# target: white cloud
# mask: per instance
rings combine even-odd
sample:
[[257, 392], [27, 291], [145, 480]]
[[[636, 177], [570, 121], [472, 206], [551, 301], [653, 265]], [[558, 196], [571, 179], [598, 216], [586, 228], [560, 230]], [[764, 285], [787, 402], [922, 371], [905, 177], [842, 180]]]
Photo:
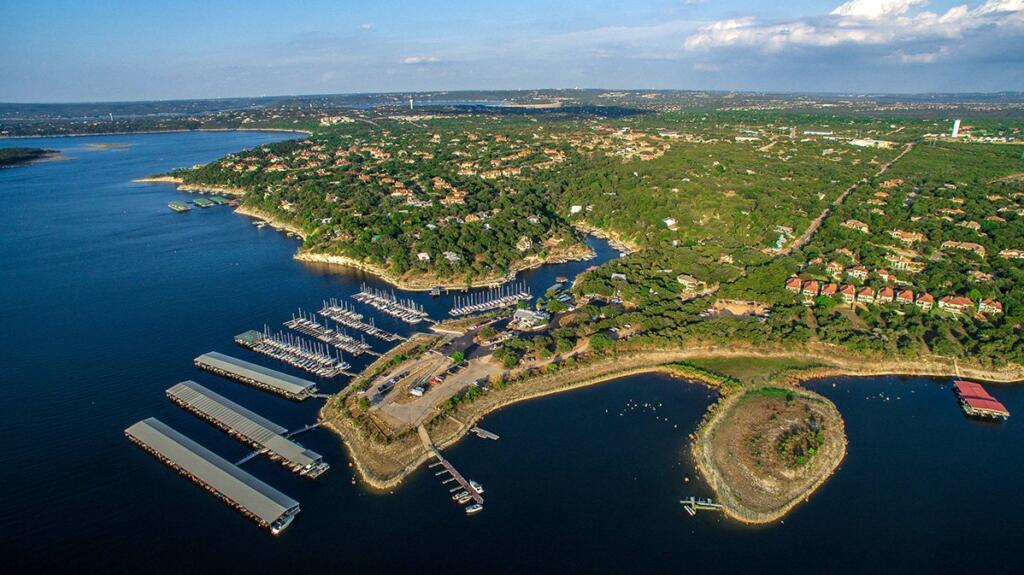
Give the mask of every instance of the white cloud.
[[437, 56], [409, 56], [401, 59], [400, 64], [411, 65], [432, 64], [442, 62]]
[[846, 16], [858, 18], [875, 19], [891, 16], [904, 14], [911, 8], [927, 4], [927, 0], [851, 0], [841, 5], [831, 12], [831, 15], [840, 16]]
[[359, 26], [359, 29], [365, 31], [369, 31], [374, 29], [374, 25], [371, 23], [364, 23]]

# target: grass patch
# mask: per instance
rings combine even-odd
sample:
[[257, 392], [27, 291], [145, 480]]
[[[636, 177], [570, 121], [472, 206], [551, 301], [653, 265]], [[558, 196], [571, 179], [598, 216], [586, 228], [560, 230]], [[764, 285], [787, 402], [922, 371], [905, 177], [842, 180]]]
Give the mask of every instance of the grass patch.
[[752, 358], [713, 358], [692, 360], [687, 363], [691, 366], [706, 371], [718, 374], [746, 385], [754, 385], [771, 383], [787, 372], [808, 369], [822, 366], [817, 362], [805, 360], [781, 358]]

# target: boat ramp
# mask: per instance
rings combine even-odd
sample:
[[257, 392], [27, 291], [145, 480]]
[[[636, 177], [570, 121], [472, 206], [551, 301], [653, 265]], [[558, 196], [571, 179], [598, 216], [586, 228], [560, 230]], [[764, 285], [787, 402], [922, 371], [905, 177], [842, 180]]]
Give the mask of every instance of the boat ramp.
[[288, 429], [272, 422], [193, 381], [189, 380], [177, 384], [166, 390], [167, 397], [184, 409], [211, 423], [236, 438], [254, 447], [258, 453], [266, 455], [299, 475], [316, 478], [328, 469], [321, 455], [288, 439]]
[[128, 439], [170, 467], [191, 480], [276, 535], [287, 528], [300, 510], [299, 502], [284, 494], [209, 450], [155, 418], [148, 418], [132, 425], [123, 431]]

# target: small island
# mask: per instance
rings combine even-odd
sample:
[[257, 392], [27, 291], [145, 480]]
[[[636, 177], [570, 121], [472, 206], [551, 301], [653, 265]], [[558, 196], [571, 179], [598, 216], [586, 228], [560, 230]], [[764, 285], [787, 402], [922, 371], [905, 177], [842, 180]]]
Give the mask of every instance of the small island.
[[823, 484], [839, 465], [845, 455], [847, 442], [843, 419], [834, 404], [818, 394], [797, 388], [764, 387], [727, 397], [711, 413], [702, 426], [693, 445], [694, 458], [702, 474], [714, 490], [727, 515], [743, 522], [755, 524], [771, 523], [781, 518]]
[[60, 151], [40, 148], [20, 147], [15, 147], [11, 148], [0, 148], [0, 168], [5, 167], [11, 167], [52, 158], [58, 155]]

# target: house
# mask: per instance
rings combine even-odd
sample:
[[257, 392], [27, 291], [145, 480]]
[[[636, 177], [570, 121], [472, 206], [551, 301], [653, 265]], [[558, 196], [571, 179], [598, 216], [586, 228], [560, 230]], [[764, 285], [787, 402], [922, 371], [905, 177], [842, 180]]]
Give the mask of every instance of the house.
[[886, 304], [894, 302], [895, 297], [895, 291], [890, 287], [884, 287], [878, 291], [876, 298], [876, 303]]
[[860, 266], [856, 266], [846, 270], [846, 273], [849, 277], [861, 280], [862, 281], [867, 279], [869, 273], [866, 267]]
[[417, 255], [417, 259], [422, 262], [428, 262], [432, 259], [431, 258], [430, 254], [425, 252], [419, 252]]
[[514, 312], [512, 322], [517, 329], [532, 329], [546, 325], [550, 320], [550, 316], [547, 312], [541, 311], [536, 311], [528, 309], [518, 309]]
[[706, 285], [700, 280], [687, 274], [681, 274], [676, 277], [678, 283], [683, 286], [684, 290], [692, 292], [699, 291]]
[[836, 279], [841, 278], [845, 269], [843, 265], [835, 261], [827, 263], [826, 267], [827, 273], [832, 277]]
[[523, 235], [517, 242], [516, 249], [521, 252], [528, 251], [533, 247], [533, 243], [531, 239], [527, 236]]
[[974, 307], [974, 303], [969, 298], [962, 296], [953, 295], [940, 298], [938, 302], [939, 309], [958, 315], [962, 313], [970, 310]]
[[900, 305], [914, 305], [914, 295], [913, 291], [909, 290], [902, 290], [897, 294], [895, 302]]
[[933, 308], [934, 304], [934, 297], [926, 292], [919, 295], [916, 300], [915, 303], [916, 306], [923, 311], [928, 312]]
[[999, 253], [999, 257], [1006, 259], [1024, 259], [1024, 249], [1007, 249], [1003, 250]]
[[614, 281], [627, 281], [627, 277], [625, 274], [621, 273], [612, 273], [611, 276], [611, 280]]
[[811, 299], [816, 298], [819, 294], [820, 290], [820, 286], [818, 280], [810, 280], [803, 284], [801, 292], [805, 299]]
[[838, 291], [838, 285], [834, 283], [829, 283], [822, 287], [820, 295], [827, 297], [834, 297]]
[[898, 229], [894, 229], [889, 232], [890, 236], [908, 245], [920, 242], [928, 241], [925, 235], [919, 232], [911, 232]]
[[852, 285], [847, 284], [843, 286], [839, 291], [840, 296], [843, 302], [848, 304], [852, 304], [856, 302], [856, 288]]
[[797, 277], [793, 277], [788, 279], [785, 286], [787, 290], [795, 294], [800, 293], [802, 288], [802, 280]]
[[879, 277], [884, 281], [888, 283], [895, 281], [896, 277], [892, 274], [883, 269], [876, 272]]
[[577, 214], [581, 212], [582, 210], [582, 206], [580, 205], [574, 205], [570, 206], [570, 214]]
[[673, 218], [669, 217], [664, 219], [663, 221], [669, 230], [675, 231], [678, 229], [677, 225], [677, 221]]
[[869, 304], [874, 303], [875, 299], [875, 291], [873, 288], [865, 286], [858, 291], [857, 296], [857, 301], [865, 304]]
[[941, 247], [944, 248], [950, 248], [973, 252], [974, 253], [983, 258], [986, 256], [986, 251], [984, 247], [979, 244], [971, 242], [962, 242], [949, 240], [942, 242]]
[[987, 314], [994, 315], [1003, 313], [1003, 307], [1001, 303], [994, 300], [987, 299], [981, 301], [978, 307], [978, 311], [983, 314]]
[[446, 251], [442, 253], [446, 259], [450, 262], [454, 263], [461, 260], [460, 254], [450, 251]]
[[847, 228], [856, 230], [866, 234], [870, 234], [870, 229], [868, 225], [858, 220], [851, 219], [842, 223], [841, 226]]

